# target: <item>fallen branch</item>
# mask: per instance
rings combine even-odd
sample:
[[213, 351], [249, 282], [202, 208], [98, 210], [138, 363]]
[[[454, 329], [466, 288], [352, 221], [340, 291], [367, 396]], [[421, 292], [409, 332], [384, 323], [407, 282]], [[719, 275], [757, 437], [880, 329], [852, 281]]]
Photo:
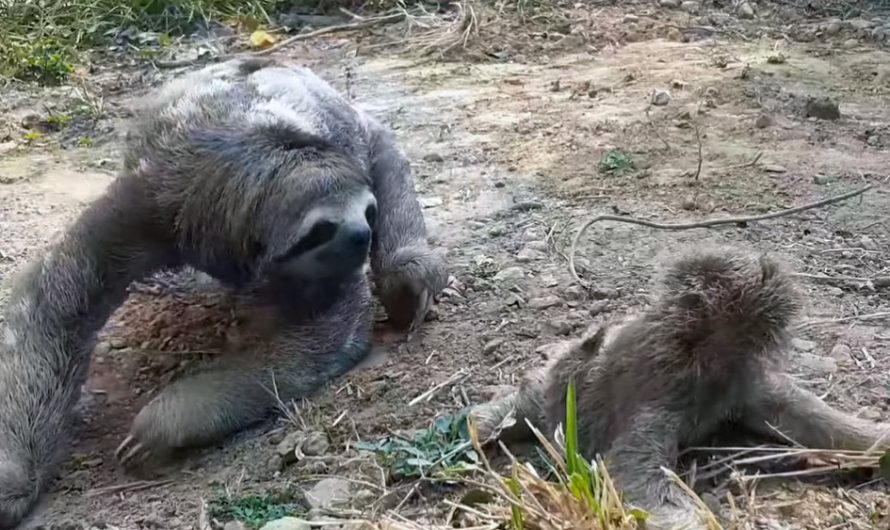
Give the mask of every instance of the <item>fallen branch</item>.
[[255, 52], [224, 54], [207, 57], [205, 56], [179, 61], [157, 61], [153, 63], [156, 67], [166, 69], [190, 66], [202, 62], [217, 62], [224, 61], [238, 57], [256, 57], [269, 55], [300, 41], [306, 40], [323, 35], [340, 32], [361, 30], [383, 24], [395, 23], [405, 19], [407, 14], [403, 12], [372, 18], [364, 18], [350, 23], [325, 27], [317, 30], [292, 36], [270, 47]]
[[843, 201], [862, 194], [874, 187], [874, 185], [869, 185], [857, 190], [815, 202], [796, 207], [761, 215], [724, 218], [687, 223], [661, 223], [623, 216], [609, 215], [602, 215], [594, 217], [583, 224], [573, 238], [569, 254], [569, 269], [572, 276], [578, 283], [585, 287], [587, 286], [580, 278], [576, 271], [575, 264], [575, 256], [578, 242], [590, 226], [601, 221], [614, 221], [663, 230], [683, 230], [699, 228], [707, 228], [721, 225], [746, 223], [772, 219], [795, 214], [804, 211]]

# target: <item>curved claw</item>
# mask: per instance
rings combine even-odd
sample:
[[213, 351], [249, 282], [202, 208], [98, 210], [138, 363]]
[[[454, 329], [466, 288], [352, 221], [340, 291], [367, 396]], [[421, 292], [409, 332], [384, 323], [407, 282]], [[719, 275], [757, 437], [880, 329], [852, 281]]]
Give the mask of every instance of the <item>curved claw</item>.
[[115, 452], [115, 456], [122, 466], [127, 467], [131, 467], [140, 463], [148, 458], [151, 454], [151, 449], [131, 435], [128, 435]]
[[433, 301], [433, 297], [427, 288], [422, 288], [418, 296], [418, 302], [416, 308], [415, 313], [407, 332], [407, 337], [409, 341], [416, 332], [419, 327], [424, 321], [431, 306]]

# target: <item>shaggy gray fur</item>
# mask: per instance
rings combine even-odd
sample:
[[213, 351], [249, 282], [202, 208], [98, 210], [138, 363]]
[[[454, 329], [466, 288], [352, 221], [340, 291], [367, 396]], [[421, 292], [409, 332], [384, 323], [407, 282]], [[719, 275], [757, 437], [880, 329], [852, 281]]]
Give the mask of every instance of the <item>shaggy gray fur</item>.
[[355, 365], [369, 351], [371, 294], [364, 269], [368, 255], [381, 300], [397, 325], [416, 326], [448, 279], [443, 257], [427, 245], [424, 219], [416, 199], [410, 167], [390, 133], [375, 120], [357, 110], [308, 69], [250, 58], [207, 67], [168, 84], [144, 109], [128, 136], [123, 170], [106, 194], [89, 206], [60, 239], [17, 277], [0, 332], [0, 529], [12, 529], [29, 512], [52, 477], [67, 444], [71, 412], [86, 376], [95, 335], [125, 298], [128, 285], [162, 268], [190, 265], [237, 289], [257, 305], [257, 320], [263, 323], [257, 344], [170, 384], [139, 413], [117, 455], [129, 466], [177, 449], [205, 445], [222, 439], [275, 411], [277, 397], [284, 401], [305, 396]]
[[586, 459], [602, 454], [612, 477], [630, 501], [649, 511], [653, 518], [646, 522], [651, 529], [706, 529], [691, 499], [661, 471], [661, 467], [674, 468], [681, 448], [701, 443], [728, 422], [735, 421], [766, 436], [777, 437], [768, 422], [799, 443], [818, 448], [867, 449], [890, 431], [890, 425], [862, 420], [833, 409], [812, 393], [799, 387], [779, 370], [789, 342], [788, 326], [802, 304], [790, 276], [775, 258], [723, 248], [688, 251], [666, 268], [661, 284], [661, 292], [651, 309], [621, 325], [590, 329], [581, 337], [564, 343], [549, 367], [526, 376], [517, 392], [472, 410], [481, 438], [529, 439], [526, 419], [549, 434], [565, 423], [565, 401], [568, 382], [575, 381], [579, 445]]

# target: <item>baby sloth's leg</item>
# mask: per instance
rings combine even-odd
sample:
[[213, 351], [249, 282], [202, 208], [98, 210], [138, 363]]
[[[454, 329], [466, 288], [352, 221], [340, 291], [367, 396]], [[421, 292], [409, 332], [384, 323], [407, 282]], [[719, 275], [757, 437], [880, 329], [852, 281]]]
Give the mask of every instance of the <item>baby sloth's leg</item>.
[[[625, 430], [615, 438], [605, 456], [605, 464], [617, 487], [624, 495], [627, 502], [639, 507], [650, 514], [646, 527], [653, 530], [696, 530], [708, 528], [692, 498], [677, 484], [663, 472], [662, 467], [675, 471], [678, 456], [680, 435], [678, 428], [683, 425], [682, 419], [662, 408], [651, 408], [638, 412], [626, 420]], [[588, 448], [589, 453], [597, 448]]]
[[861, 419], [833, 408], [813, 393], [796, 385], [787, 374], [775, 373], [765, 377], [757, 395], [752, 397], [753, 401], [745, 419], [745, 425], [767, 436], [776, 437], [778, 432], [804, 446], [819, 449], [867, 450], [873, 447], [882, 450], [890, 448], [890, 424]]
[[527, 424], [526, 419], [539, 429], [545, 428], [545, 419], [543, 410], [545, 370], [541, 369], [530, 373], [523, 380], [518, 389], [501, 398], [473, 407], [470, 413], [470, 418], [476, 425], [481, 444], [497, 439], [505, 441], [524, 441], [532, 439], [533, 435]]
[[[136, 467], [153, 458], [164, 456], [181, 449], [203, 447], [220, 441], [237, 432], [270, 416], [279, 404], [310, 395], [331, 380], [352, 368], [368, 353], [370, 347], [369, 332], [363, 324], [355, 327], [351, 338], [343, 343], [328, 322], [299, 326], [292, 326], [276, 333], [274, 337], [233, 356], [225, 356], [215, 363], [173, 382], [143, 408], [134, 420], [129, 434], [115, 454], [125, 467]], [[350, 322], [343, 322], [342, 326], [348, 330]]]

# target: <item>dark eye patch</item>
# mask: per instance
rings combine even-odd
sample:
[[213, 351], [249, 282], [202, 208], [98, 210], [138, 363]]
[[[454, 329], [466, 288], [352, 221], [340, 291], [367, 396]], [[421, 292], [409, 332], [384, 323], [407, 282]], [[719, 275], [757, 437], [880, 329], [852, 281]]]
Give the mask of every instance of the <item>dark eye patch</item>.
[[320, 221], [314, 225], [308, 234], [302, 238], [285, 253], [276, 258], [276, 261], [286, 261], [297, 257], [330, 241], [334, 236], [338, 227], [335, 223], [328, 221]]
[[377, 209], [375, 205], [371, 204], [367, 208], [365, 212], [365, 217], [367, 222], [369, 226], [373, 228], [375, 224], [377, 216]]

